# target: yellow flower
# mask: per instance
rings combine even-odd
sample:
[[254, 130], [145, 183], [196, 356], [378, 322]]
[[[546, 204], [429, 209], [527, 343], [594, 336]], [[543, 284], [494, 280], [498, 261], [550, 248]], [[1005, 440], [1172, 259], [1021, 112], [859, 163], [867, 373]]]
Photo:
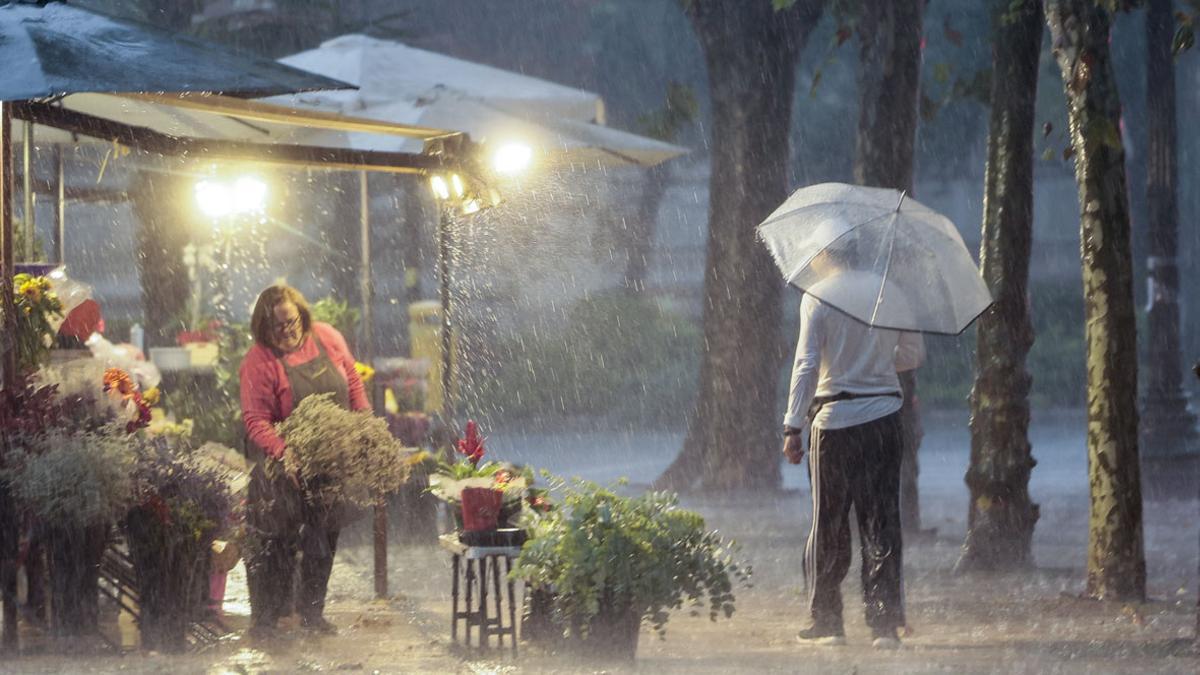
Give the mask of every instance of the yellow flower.
[[160, 391], [158, 387], [155, 387], [143, 392], [143, 401], [150, 406], [154, 406], [158, 404], [160, 397]]
[[365, 384], [369, 383], [375, 374], [375, 370], [370, 366], [360, 362], [355, 362], [355, 368], [362, 382]]

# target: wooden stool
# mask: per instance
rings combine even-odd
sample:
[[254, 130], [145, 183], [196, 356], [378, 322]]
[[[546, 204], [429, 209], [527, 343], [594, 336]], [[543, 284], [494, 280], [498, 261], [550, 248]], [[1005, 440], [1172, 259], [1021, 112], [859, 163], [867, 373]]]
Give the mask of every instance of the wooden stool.
[[[512, 567], [512, 560], [520, 554], [520, 546], [469, 546], [459, 541], [456, 533], [439, 536], [439, 544], [451, 554], [451, 593], [452, 597], [451, 636], [453, 642], [459, 643], [459, 622], [463, 623], [463, 645], [468, 648], [477, 647], [483, 649], [490, 648], [490, 638], [495, 635], [497, 648], [503, 648], [504, 637], [508, 635], [513, 655], [518, 652], [515, 592], [515, 583], [506, 578]], [[504, 601], [501, 584], [501, 562], [503, 562], [507, 591], [507, 603], [508, 625], [504, 623]], [[462, 610], [459, 609], [460, 585], [465, 583], [465, 597]], [[494, 605], [494, 613], [488, 613], [489, 581]], [[477, 629], [477, 644], [472, 644], [472, 629]]]

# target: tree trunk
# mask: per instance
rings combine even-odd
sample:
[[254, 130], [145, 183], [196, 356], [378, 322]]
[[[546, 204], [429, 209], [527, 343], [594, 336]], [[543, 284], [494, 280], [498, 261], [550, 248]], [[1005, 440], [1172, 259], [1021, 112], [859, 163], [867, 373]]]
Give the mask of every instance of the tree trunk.
[[1148, 486], [1153, 495], [1156, 486], [1167, 489], [1171, 474], [1180, 474], [1178, 459], [1171, 456], [1189, 452], [1196, 440], [1195, 419], [1188, 409], [1182, 390], [1182, 364], [1180, 344], [1179, 273], [1176, 258], [1178, 243], [1176, 94], [1172, 50], [1174, 23], [1171, 0], [1149, 0], [1146, 15], [1147, 39], [1147, 175], [1148, 249], [1147, 270], [1149, 278], [1146, 393], [1142, 410], [1141, 443], [1147, 460], [1158, 456], [1165, 460], [1161, 475], [1148, 463]]
[[1087, 593], [1095, 598], [1139, 601], [1145, 598], [1145, 571], [1138, 438], [1136, 326], [1134, 308], [1128, 194], [1120, 129], [1120, 104], [1109, 49], [1111, 16], [1093, 0], [1047, 0], [1046, 12], [1065, 89], [1081, 211], [1081, 250], [1086, 330], [1088, 386], [1088, 454], [1091, 507], [1090, 514]]
[[823, 7], [821, 0], [805, 0], [786, 10], [775, 11], [770, 0], [748, 0], [734, 3], [715, 0], [695, 0], [686, 6], [705, 54], [712, 105], [712, 146], [709, 229], [704, 287], [703, 331], [705, 348], [701, 364], [699, 398], [682, 451], [657, 484], [677, 489], [777, 489], [781, 479], [780, 437], [781, 419], [777, 404], [777, 385], [784, 354], [779, 326], [781, 317], [780, 294], [783, 285], [766, 249], [755, 238], [754, 227], [787, 197], [790, 121], [798, 56]]
[[995, 0], [993, 12], [993, 75], [990, 102], [991, 112], [980, 255], [982, 273], [997, 302], [980, 318], [977, 329], [976, 378], [971, 396], [971, 457], [965, 480], [970, 492], [967, 533], [958, 567], [962, 570], [1015, 570], [1031, 564], [1031, 539], [1039, 511], [1029, 497], [1028, 484], [1034, 462], [1028, 437], [1030, 376], [1026, 368], [1026, 357], [1034, 339], [1027, 294], [1032, 237], [1035, 103], [1043, 29], [1042, 0], [1023, 0], [1016, 6], [1009, 0]]
[[[861, 185], [895, 188], [912, 194], [914, 185], [915, 143], [918, 123], [922, 32], [924, 0], [862, 0], [859, 28], [860, 56], [858, 75], [860, 106], [854, 161], [854, 179]], [[920, 442], [920, 421], [916, 403], [916, 372], [903, 374], [904, 404], [901, 413], [904, 438], [901, 477], [901, 523], [906, 532], [916, 534], [920, 529], [917, 459]]]
[[136, 240], [146, 346], [174, 346], [177, 332], [185, 328], [186, 314], [182, 309], [188, 307], [190, 292], [187, 269], [183, 261], [183, 251], [190, 238], [189, 220], [185, 214], [194, 201], [187, 182], [171, 174], [145, 171], [137, 176], [131, 194], [133, 211], [137, 219]]

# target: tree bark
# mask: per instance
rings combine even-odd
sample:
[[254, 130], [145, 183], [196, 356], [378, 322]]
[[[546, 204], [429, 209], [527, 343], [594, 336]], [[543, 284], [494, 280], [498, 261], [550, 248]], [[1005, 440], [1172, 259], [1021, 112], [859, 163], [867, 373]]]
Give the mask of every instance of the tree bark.
[[784, 350], [779, 329], [781, 282], [766, 250], [755, 238], [754, 227], [787, 197], [790, 123], [797, 59], [822, 10], [824, 0], [803, 0], [788, 9], [776, 11], [769, 0], [693, 0], [685, 5], [705, 54], [712, 105], [712, 146], [709, 229], [704, 287], [703, 333], [704, 341], [698, 402], [681, 453], [657, 482], [660, 486], [678, 489], [778, 489], [781, 480], [780, 435], [781, 419], [777, 406], [777, 389]]
[[[1147, 179], [1148, 249], [1147, 270], [1149, 278], [1146, 393], [1142, 410], [1141, 442], [1147, 459], [1157, 456], [1166, 458], [1186, 452], [1196, 439], [1195, 419], [1188, 409], [1182, 390], [1183, 373], [1180, 342], [1179, 275], [1176, 257], [1178, 242], [1176, 93], [1172, 49], [1174, 22], [1171, 0], [1149, 0], [1146, 17], [1147, 39]], [[1160, 478], [1156, 476], [1148, 482], [1152, 493]], [[1177, 472], [1179, 468], [1172, 463], [1164, 470]]]
[[1036, 465], [1028, 438], [1031, 378], [1026, 368], [1026, 357], [1034, 341], [1027, 294], [1032, 237], [1035, 105], [1043, 28], [1042, 0], [1024, 0], [1015, 5], [1009, 0], [996, 0], [993, 4], [993, 74], [990, 101], [991, 110], [980, 255], [981, 270], [996, 302], [980, 319], [977, 327], [976, 378], [971, 395], [971, 459], [965, 478], [970, 493], [968, 529], [958, 570], [1018, 570], [1031, 564], [1031, 538], [1039, 513], [1028, 492], [1031, 469]]
[[1069, 123], [1081, 212], [1081, 251], [1085, 309], [1088, 382], [1088, 456], [1091, 505], [1090, 509], [1087, 593], [1097, 599], [1139, 601], [1145, 598], [1145, 571], [1138, 438], [1136, 327], [1133, 296], [1130, 220], [1123, 146], [1120, 135], [1120, 103], [1109, 50], [1111, 20], [1110, 13], [1093, 0], [1046, 0], [1046, 13], [1067, 96]]
[[171, 174], [144, 171], [138, 175], [131, 191], [132, 209], [137, 219], [136, 240], [146, 346], [174, 346], [176, 333], [185, 327], [183, 308], [187, 307], [190, 294], [187, 269], [183, 261], [183, 251], [190, 238], [189, 220], [184, 205], [189, 207], [195, 202], [188, 183]]
[[[921, 49], [924, 0], [862, 0], [859, 25], [860, 55], [858, 74], [860, 106], [854, 161], [854, 176], [860, 185], [895, 188], [912, 194], [914, 185], [915, 147], [919, 108]], [[917, 377], [915, 372], [902, 374], [904, 402], [901, 414], [904, 438], [901, 474], [901, 524], [905, 532], [916, 534], [920, 532], [920, 519], [917, 458], [921, 438], [919, 412], [916, 405]]]

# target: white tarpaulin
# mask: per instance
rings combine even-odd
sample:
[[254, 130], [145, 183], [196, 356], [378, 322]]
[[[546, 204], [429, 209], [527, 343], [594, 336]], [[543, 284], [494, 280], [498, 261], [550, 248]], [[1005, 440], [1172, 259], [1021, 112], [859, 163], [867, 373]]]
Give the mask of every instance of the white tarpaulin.
[[[271, 101], [393, 123], [426, 126], [465, 132], [494, 152], [509, 143], [527, 146], [539, 160], [554, 163], [651, 166], [688, 152], [685, 148], [603, 126], [603, 104], [597, 94], [391, 42], [350, 34], [329, 41], [320, 47], [281, 59], [283, 63], [328, 76], [334, 72], [360, 87], [358, 91], [318, 92], [276, 97]], [[345, 143], [357, 149], [413, 152], [419, 150], [414, 141], [329, 131], [296, 129], [292, 142], [319, 145]]]

